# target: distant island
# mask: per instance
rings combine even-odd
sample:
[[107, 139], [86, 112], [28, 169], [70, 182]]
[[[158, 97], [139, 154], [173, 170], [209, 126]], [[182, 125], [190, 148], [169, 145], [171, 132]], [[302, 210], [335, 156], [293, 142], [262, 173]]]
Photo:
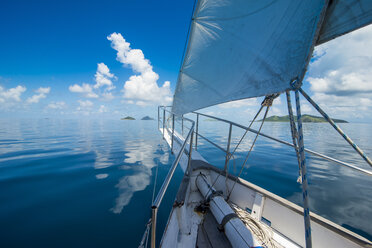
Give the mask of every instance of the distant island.
[[130, 116], [128, 116], [124, 118], [121, 118], [121, 120], [134, 120], [136, 119]]
[[148, 116], [146, 116], [141, 119], [142, 120], [154, 120], [154, 119]]
[[[319, 123], [328, 122], [322, 117], [305, 114], [303, 115], [302, 116], [302, 121], [308, 123]], [[265, 121], [272, 122], [289, 122], [289, 115], [283, 116], [275, 116], [275, 115], [265, 119]], [[348, 123], [347, 121], [339, 119], [331, 119], [336, 123]], [[294, 116], [294, 120], [297, 121], [297, 116]], [[258, 120], [261, 121], [263, 120]]]

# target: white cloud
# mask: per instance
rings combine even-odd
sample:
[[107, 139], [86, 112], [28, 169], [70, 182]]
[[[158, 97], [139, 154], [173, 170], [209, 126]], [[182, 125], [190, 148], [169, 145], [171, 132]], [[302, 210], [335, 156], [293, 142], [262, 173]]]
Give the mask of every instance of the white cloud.
[[95, 79], [96, 83], [94, 86], [95, 89], [99, 88], [103, 86], [107, 86], [106, 90], [110, 91], [111, 90], [115, 88], [111, 80], [112, 79], [115, 77], [114, 74], [110, 73], [110, 71], [108, 67], [103, 63], [99, 63], [97, 67], [97, 70], [95, 75]]
[[121, 100], [120, 102], [124, 104], [135, 104], [135, 102], [131, 100]]
[[117, 60], [127, 66], [130, 66], [134, 72], [140, 74], [131, 76], [125, 83], [123, 88], [124, 98], [134, 101], [136, 104], [141, 106], [153, 104], [169, 104], [172, 100], [172, 94], [170, 88], [170, 82], [166, 80], [160, 88], [157, 83], [159, 76], [158, 74], [154, 72], [149, 60], [144, 57], [142, 50], [130, 48], [130, 44], [124, 39], [120, 33], [114, 33], [106, 38], [111, 41], [111, 45], [117, 52]]
[[51, 88], [49, 87], [44, 87], [46, 88], [41, 87], [34, 92], [39, 93], [32, 96], [27, 99], [27, 103], [37, 103], [41, 100], [40, 99], [46, 98], [46, 95], [50, 93]]
[[7, 90], [0, 86], [0, 102], [5, 102], [8, 100], [13, 100], [18, 102], [21, 101], [21, 97], [22, 93], [26, 91], [26, 87], [18, 85], [17, 87], [11, 88]]
[[[81, 85], [76, 84], [69, 86], [69, 90], [74, 93], [79, 93], [83, 95], [84, 97], [89, 98], [98, 98], [101, 96], [103, 100], [109, 101], [110, 100], [115, 99], [113, 95], [110, 91], [116, 88], [113, 84], [112, 79], [116, 79], [116, 77], [111, 73], [110, 72], [109, 68], [103, 63], [98, 63], [97, 66], [97, 70], [95, 74], [95, 80], [96, 84], [94, 85], [84, 83], [80, 86]], [[106, 86], [103, 91], [98, 90], [103, 87]]]
[[311, 97], [315, 100], [328, 112], [332, 115], [345, 118], [351, 117], [362, 118], [367, 117], [371, 115], [372, 106], [371, 102], [372, 96], [372, 61], [372, 26], [368, 26], [317, 47], [314, 54], [315, 61], [311, 63], [307, 80], [311, 84], [311, 89], [315, 94]]
[[109, 101], [115, 98], [111, 92], [105, 92], [100, 96], [102, 96], [102, 100]]
[[27, 103], [37, 103], [41, 100], [40, 99], [47, 97], [43, 94], [38, 94], [36, 95], [32, 95], [34, 96], [30, 97], [27, 99]]
[[103, 106], [105, 105], [100, 105], [100, 107], [98, 111], [100, 113], [108, 112], [107, 111], [107, 107]]
[[82, 86], [75, 84], [71, 86], [69, 86], [69, 90], [74, 93], [80, 93], [84, 95], [85, 97], [90, 98], [98, 98], [98, 95], [92, 91], [94, 90], [90, 84], [83, 83]]
[[65, 108], [66, 104], [65, 102], [61, 101], [59, 102], [52, 102], [49, 104], [48, 104], [47, 108], [54, 109], [61, 109]]
[[275, 98], [273, 102], [273, 105], [277, 106], [282, 104], [281, 97], [280, 96], [276, 98]]
[[[301, 103], [301, 113], [304, 114], [315, 114], [314, 108], [308, 104]], [[296, 114], [296, 111], [293, 107], [293, 113]]]
[[342, 96], [332, 95], [321, 93], [317, 93], [312, 97], [315, 102], [319, 103], [320, 107], [323, 109], [332, 117], [347, 118], [345, 119], [354, 118], [362, 119], [371, 116], [372, 102], [371, 98], [361, 97], [348, 97]]
[[76, 109], [79, 111], [84, 110], [88, 110], [92, 108], [94, 104], [92, 104], [94, 103], [88, 100], [84, 101], [82, 100], [78, 100], [79, 104], [79, 107]]
[[258, 106], [260, 104], [257, 98], [251, 98], [249, 99], [239, 100], [225, 103], [218, 105], [220, 108], [234, 108], [247, 107]]
[[44, 87], [46, 88], [41, 87], [35, 91], [37, 92], [35, 93], [42, 94], [49, 94], [51, 89], [50, 87]]
[[272, 106], [269, 111], [270, 111], [268, 116], [273, 115], [281, 116], [286, 114], [283, 110], [277, 107], [273, 106]]

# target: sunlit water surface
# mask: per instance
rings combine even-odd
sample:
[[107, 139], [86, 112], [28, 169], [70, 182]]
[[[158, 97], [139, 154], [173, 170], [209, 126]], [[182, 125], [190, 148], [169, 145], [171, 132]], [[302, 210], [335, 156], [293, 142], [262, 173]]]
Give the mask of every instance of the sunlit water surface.
[[[157, 167], [158, 169], [158, 181], [156, 187], [157, 191], [174, 158], [157, 129], [157, 121], [84, 120], [44, 120], [0, 120], [0, 247], [137, 247], [141, 238], [150, 215], [150, 208]], [[372, 228], [370, 224], [372, 217], [372, 178], [330, 162], [308, 155], [309, 189], [311, 210], [372, 240]], [[301, 186], [297, 183], [298, 169], [296, 158], [293, 148], [276, 143], [264, 138], [259, 138], [248, 161], [247, 167], [243, 172], [242, 177], [295, 203], [301, 205]], [[305, 134], [305, 145], [309, 148], [367, 169], [369, 168], [328, 124], [304, 124]], [[343, 124], [342, 128], [364, 149], [366, 153], [372, 155], [372, 126], [367, 124]], [[226, 147], [228, 126], [220, 123], [200, 120], [199, 131], [223, 147]], [[179, 183], [182, 177], [182, 171], [178, 169], [161, 206], [159, 214], [159, 236], [164, 227]], [[220, 167], [224, 166], [224, 154], [214, 147], [199, 139], [198, 150], [212, 163]], [[249, 134], [235, 155], [235, 163], [231, 162], [228, 169], [232, 173], [237, 174], [254, 137]], [[265, 123], [263, 132], [285, 140], [290, 141], [288, 123]], [[232, 147], [236, 145], [243, 131], [234, 127], [232, 138]]]

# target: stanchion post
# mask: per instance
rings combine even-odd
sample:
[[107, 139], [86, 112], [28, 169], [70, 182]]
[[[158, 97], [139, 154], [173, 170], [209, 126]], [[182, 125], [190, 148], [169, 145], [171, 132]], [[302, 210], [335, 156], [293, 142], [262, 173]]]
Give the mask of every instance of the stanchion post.
[[196, 128], [195, 144], [195, 150], [197, 150], [198, 136], [198, 128], [199, 118], [199, 114], [197, 113]]
[[225, 163], [224, 170], [226, 173], [227, 169], [227, 166], [230, 159], [230, 146], [231, 140], [232, 128], [232, 124], [230, 123], [229, 127], [229, 131], [227, 145], [226, 154]]

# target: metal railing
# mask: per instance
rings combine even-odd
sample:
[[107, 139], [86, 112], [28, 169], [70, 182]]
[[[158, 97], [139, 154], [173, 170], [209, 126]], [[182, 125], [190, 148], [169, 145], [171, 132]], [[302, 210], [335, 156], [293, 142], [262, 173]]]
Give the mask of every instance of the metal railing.
[[[151, 232], [151, 247], [155, 248], [156, 244], [156, 231], [157, 213], [166, 191], [182, 156], [185, 152], [185, 148], [189, 139], [189, 150], [186, 154], [188, 157], [188, 165], [185, 173], [188, 175], [191, 164], [192, 148], [194, 129], [195, 124], [193, 120], [183, 117], [181, 117], [182, 123], [182, 130], [183, 128], [183, 121], [185, 120], [191, 123], [191, 126], [185, 138], [171, 167], [152, 205]], [[167, 126], [166, 113], [170, 113], [172, 122], [171, 129], [171, 149], [173, 153], [174, 147], [175, 120], [175, 114], [168, 110], [166, 106], [158, 106], [158, 127], [160, 130], [160, 124], [162, 124], [163, 133], [163, 137], [165, 137], [165, 132], [169, 130]], [[160, 119], [160, 113], [162, 109], [163, 115], [162, 122]]]
[[[178, 138], [176, 141], [180, 146], [178, 153], [152, 205], [152, 216], [149, 223], [151, 224], [151, 247], [155, 248], [156, 244], [156, 231], [157, 213], [166, 191], [183, 154], [185, 154], [188, 158], [188, 164], [185, 173], [187, 176], [190, 172], [191, 160], [193, 145], [193, 138], [195, 133], [195, 140], [194, 149], [198, 150], [198, 137], [199, 137], [221, 150], [225, 153], [225, 161], [224, 170], [227, 171], [227, 166], [232, 154], [230, 153], [232, 133], [232, 128], [237, 127], [269, 139], [278, 142], [287, 146], [294, 147], [294, 145], [286, 141], [276, 138], [240, 124], [228, 120], [197, 112], [190, 113], [196, 115], [196, 122], [188, 118], [183, 117], [179, 117], [181, 121], [181, 133], [176, 134], [183, 137], [185, 126], [183, 121], [189, 121], [191, 125], [187, 134], [183, 141]], [[225, 148], [217, 144], [203, 135], [199, 133], [199, 122], [200, 116], [209, 118], [229, 124], [228, 140]], [[170, 139], [172, 154], [174, 150], [175, 123], [177, 123], [175, 114], [166, 108], [170, 106], [158, 106], [158, 129], [162, 128], [163, 138], [165, 138], [166, 132], [170, 135], [171, 141]], [[326, 160], [331, 161], [366, 174], [372, 176], [372, 171], [360, 168], [356, 166], [308, 149], [303, 150], [308, 153]], [[188, 140], [189, 142], [189, 147], [188, 151], [185, 150]], [[169, 116], [167, 119], [167, 112]]]
[[[196, 115], [196, 125], [195, 130], [196, 128], [195, 143], [195, 150], [197, 150], [197, 144], [198, 136], [204, 140], [213, 145], [224, 152], [226, 157], [224, 170], [227, 170], [227, 165], [231, 155], [230, 151], [231, 143], [232, 127], [234, 126], [248, 131], [259, 135], [272, 140], [291, 147], [294, 147], [294, 145], [288, 142], [268, 135], [251, 128], [245, 126], [228, 120], [205, 114], [197, 112], [191, 112]], [[230, 124], [229, 125], [229, 131], [226, 149], [217, 144], [199, 133], [198, 134], [199, 126], [199, 116], [202, 116], [216, 120]], [[366, 174], [372, 176], [372, 171], [361, 168], [356, 166], [322, 154], [309, 149], [303, 149], [308, 153], [326, 160], [331, 161], [344, 166], [358, 171]]]

